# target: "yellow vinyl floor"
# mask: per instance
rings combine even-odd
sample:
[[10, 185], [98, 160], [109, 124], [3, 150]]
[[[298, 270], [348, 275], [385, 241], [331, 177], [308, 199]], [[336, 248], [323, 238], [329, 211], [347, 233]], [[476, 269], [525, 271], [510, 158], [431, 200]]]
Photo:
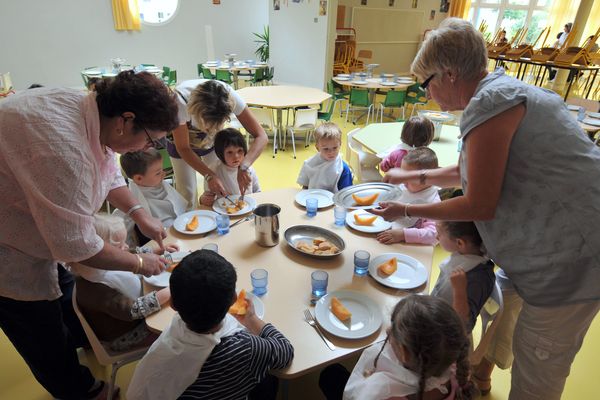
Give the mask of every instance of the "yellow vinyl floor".
[[[25, 364], [4, 334], [0, 330], [0, 400], [48, 400], [53, 399], [35, 380]], [[567, 400], [596, 399], [600, 398], [594, 382], [599, 376], [597, 364], [600, 353], [600, 318], [596, 318], [591, 327], [581, 350], [576, 358], [562, 398]], [[305, 149], [302, 141], [298, 140], [297, 159], [293, 159], [290, 145], [286, 151], [280, 151], [274, 159], [271, 155], [272, 147], [266, 148], [255, 166], [263, 191], [276, 188], [297, 186], [295, 182], [303, 161], [315, 153], [314, 144]], [[313, 373], [289, 383], [289, 399], [323, 399], [317, 387], [318, 373]], [[484, 399], [493, 400], [507, 399], [510, 385], [510, 371], [503, 371], [496, 369], [493, 375], [492, 392]], [[101, 368], [94, 359], [93, 352], [81, 352], [81, 361], [90, 366], [96, 377], [104, 379], [108, 378], [109, 371]], [[136, 364], [130, 364], [119, 371], [117, 382], [124, 394]], [[437, 264], [448, 255], [437, 246], [434, 256], [432, 281], [438, 278]], [[338, 113], [334, 121], [340, 123], [344, 134], [356, 127], [352, 124], [343, 122]], [[345, 362], [351, 368], [353, 359]], [[345, 140], [341, 149], [345, 149]]]

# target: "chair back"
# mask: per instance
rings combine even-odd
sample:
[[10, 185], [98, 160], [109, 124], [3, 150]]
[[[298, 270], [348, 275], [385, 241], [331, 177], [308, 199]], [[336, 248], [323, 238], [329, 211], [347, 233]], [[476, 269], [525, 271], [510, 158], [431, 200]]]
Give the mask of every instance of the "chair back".
[[[333, 98], [329, 98], [331, 99], [328, 99], [327, 103], [322, 103], [320, 111], [318, 113], [318, 120], [320, 120], [328, 122], [330, 121], [333, 114], [334, 109], [335, 105], [335, 101]], [[324, 105], [327, 104], [326, 108]]]
[[262, 127], [266, 130], [275, 131], [275, 124], [272, 110], [267, 108], [257, 107], [248, 107], [251, 113], [257, 120]]
[[359, 50], [357, 57], [358, 58], [371, 59], [372, 57], [372, 50]]
[[349, 102], [353, 106], [357, 106], [368, 107], [371, 103], [369, 95], [368, 90], [364, 89], [360, 89], [352, 88], [350, 94]]
[[377, 168], [381, 160], [373, 154], [364, 151], [362, 145], [352, 138], [354, 135], [359, 132], [360, 128], [357, 128], [347, 133], [346, 160], [352, 169], [359, 183], [381, 181], [382, 177]]
[[229, 70], [225, 69], [217, 69], [216, 72], [216, 79], [223, 82], [230, 84], [234, 81], [232, 81], [231, 73]]
[[420, 103], [424, 104], [427, 103], [427, 99], [426, 92], [421, 88], [420, 83], [415, 83], [408, 87], [406, 91], [406, 102], [411, 104]]
[[294, 128], [313, 129], [316, 125], [318, 114], [318, 109], [314, 108], [307, 108], [305, 109], [296, 109], [294, 113]]
[[501, 289], [497, 281], [496, 280], [492, 293], [483, 307], [480, 312], [482, 326], [481, 331], [481, 338], [478, 345], [470, 356], [470, 361], [472, 365], [476, 365], [480, 363], [486, 353], [500, 319], [500, 317], [504, 309], [503, 297]]
[[200, 69], [199, 72], [199, 76], [201, 76], [205, 79], [215, 79], [215, 75], [207, 68], [202, 66], [202, 64], [198, 64]]
[[254, 78], [256, 81], [263, 80], [265, 76], [265, 68], [257, 68], [255, 71]]
[[[6, 72], [8, 73], [1, 73], [0, 76], [0, 96], [5, 96], [11, 93], [14, 93], [13, 86], [10, 74], [10, 72]], [[84, 80], [85, 82], [85, 77]]]
[[162, 75], [163, 79], [168, 79], [169, 77], [170, 71], [171, 71], [170, 67], [164, 66], [163, 67], [163, 71]]
[[386, 96], [383, 103], [384, 107], [402, 107], [406, 100], [406, 91], [401, 91], [391, 90], [386, 93]]
[[76, 293], [77, 289], [75, 285], [72, 294], [72, 302], [74, 310], [80, 322], [95, 355], [99, 363], [104, 366], [108, 366], [121, 361], [131, 362], [142, 358], [147, 351], [148, 347], [135, 349], [130, 351], [116, 353], [106, 349], [89, 324], [79, 307], [77, 301], [77, 297]]

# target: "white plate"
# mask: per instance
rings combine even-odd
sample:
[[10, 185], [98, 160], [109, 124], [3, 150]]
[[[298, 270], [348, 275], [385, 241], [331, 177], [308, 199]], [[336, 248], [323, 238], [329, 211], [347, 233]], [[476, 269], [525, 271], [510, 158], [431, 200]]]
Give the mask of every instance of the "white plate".
[[[401, 195], [402, 191], [399, 186], [381, 182], [369, 182], [346, 187], [335, 194], [333, 200], [335, 204], [350, 209], [370, 209], [378, 207], [380, 202], [396, 201]], [[362, 197], [372, 195], [378, 192], [378, 196], [373, 204], [366, 206], [358, 206], [352, 196], [354, 194]]]
[[581, 120], [582, 123], [594, 126], [600, 126], [600, 119], [589, 118], [585, 118], [582, 122]]
[[[425, 283], [428, 278], [428, 273], [425, 267], [416, 259], [400, 253], [384, 253], [372, 259], [369, 265], [369, 273], [375, 280], [384, 285], [392, 288], [401, 289], [410, 289], [418, 287]], [[394, 273], [388, 276], [379, 274], [377, 267], [392, 258], [396, 258], [398, 268]]]
[[[174, 229], [181, 233], [190, 235], [201, 234], [209, 232], [216, 229], [216, 221], [215, 219], [217, 215], [215, 212], [203, 210], [193, 210], [185, 213], [177, 217], [173, 224]], [[191, 219], [194, 215], [198, 215], [199, 224], [197, 229], [193, 231], [186, 230], [186, 225]]]
[[334, 194], [326, 190], [320, 189], [307, 189], [305, 190], [299, 191], [295, 197], [295, 201], [302, 206], [306, 208], [306, 198], [318, 198], [318, 207], [319, 209], [328, 207], [334, 204], [333, 199]]
[[143, 69], [147, 72], [153, 73], [162, 72], [163, 72], [163, 70], [159, 68], [155, 67], [147, 67]]
[[[169, 281], [171, 273], [167, 271], [163, 271], [161, 274], [149, 277], [143, 277], [144, 281], [151, 285], [159, 287], [169, 287]], [[174, 262], [179, 262], [186, 256], [191, 252], [185, 252], [181, 251], [179, 252], [170, 253], [170, 254]]]
[[85, 70], [84, 69], [83, 74], [88, 75], [101, 75], [103, 71], [95, 69], [91, 69], [89, 70]]
[[600, 119], [600, 113], [596, 112], [587, 112], [587, 115], [592, 118], [599, 119]]
[[389, 77], [393, 77], [394, 75], [395, 74], [384, 73], [383, 76], [389, 78]]
[[264, 318], [265, 308], [264, 304], [260, 298], [250, 291], [246, 291], [246, 298], [250, 300], [251, 299], [253, 303], [255, 309], [255, 313], [258, 318], [262, 319]]
[[399, 84], [395, 82], [384, 81], [386, 82], [380, 82], [381, 85], [386, 86], [395, 86]]
[[570, 105], [567, 105], [568, 110], [575, 111], [579, 111], [580, 107], [581, 106], [574, 105], [568, 104]]
[[[316, 303], [315, 310], [315, 317], [320, 326], [329, 333], [343, 338], [356, 339], [367, 337], [377, 331], [382, 326], [382, 315], [379, 306], [371, 299], [362, 293], [344, 290], [340, 290], [328, 294], [324, 296]], [[352, 314], [350, 320], [345, 322], [340, 321], [330, 310], [331, 297], [336, 297]]]
[[107, 73], [103, 73], [102, 76], [103, 77], [116, 77], [117, 75], [116, 73], [108, 72]]
[[336, 77], [338, 78], [349, 77], [351, 76], [348, 74], [338, 74]]
[[353, 81], [350, 83], [360, 85], [367, 84], [368, 82], [364, 80], [355, 80], [357, 81]]
[[346, 214], [346, 223], [352, 228], [359, 231], [367, 233], [377, 233], [382, 232], [391, 228], [392, 224], [391, 222], [385, 221], [382, 217], [378, 216], [372, 225], [357, 225], [354, 219], [354, 215], [357, 214], [361, 216], [372, 216], [374, 215], [362, 210], [356, 210]]
[[348, 81], [351, 79], [348, 77], [336, 77], [337, 80], [342, 81]]
[[[231, 206], [231, 202], [224, 198], [217, 198], [213, 204], [213, 210], [220, 214], [233, 216], [237, 216], [246, 214], [254, 210], [257, 204], [255, 199], [245, 195], [244, 200], [246, 204], [241, 210], [235, 213], [229, 213], [226, 211], [226, 207]], [[228, 197], [235, 203], [240, 196], [240, 195], [229, 195]]]

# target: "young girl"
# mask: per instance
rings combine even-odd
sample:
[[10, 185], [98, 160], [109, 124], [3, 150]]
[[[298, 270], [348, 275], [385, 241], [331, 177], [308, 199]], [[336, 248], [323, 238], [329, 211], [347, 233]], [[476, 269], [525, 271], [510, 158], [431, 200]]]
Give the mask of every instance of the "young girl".
[[404, 124], [401, 135], [401, 142], [397, 149], [393, 150], [390, 154], [386, 156], [380, 164], [381, 171], [386, 172], [393, 168], [400, 168], [404, 156], [412, 149], [418, 147], [427, 147], [432, 142], [434, 135], [434, 125], [429, 119], [419, 116], [415, 116], [407, 120]]
[[[142, 284], [139, 276], [129, 272], [114, 270], [103, 270], [86, 266], [78, 263], [71, 263], [71, 269], [76, 275], [77, 301], [88, 322], [100, 340], [108, 342], [110, 349], [114, 351], [124, 351], [139, 346], [149, 345], [157, 336], [150, 333], [144, 322], [145, 317], [160, 310], [162, 306], [170, 300], [170, 292], [168, 287], [142, 296]], [[127, 233], [123, 219], [115, 216], [100, 214], [94, 216], [96, 232], [104, 241], [127, 250], [125, 241]], [[177, 251], [178, 247], [166, 245], [168, 251]]]
[[393, 399], [397, 400], [430, 399], [470, 399], [472, 395], [472, 386], [469, 381], [469, 364], [468, 360], [469, 344], [460, 318], [445, 301], [431, 296], [411, 295], [399, 301], [392, 312], [391, 325], [387, 332], [387, 336], [383, 344], [377, 344], [365, 350], [354, 368], [344, 390], [344, 400]]
[[452, 254], [440, 264], [440, 275], [430, 295], [445, 299], [456, 311], [465, 323], [467, 332], [471, 332], [481, 309], [493, 291], [495, 281], [494, 264], [484, 254], [482, 247], [482, 240], [474, 223], [466, 221], [460, 222], [443, 221], [437, 223], [437, 237], [442, 248]]
[[[227, 193], [236, 195], [245, 194], [250, 194], [260, 192], [260, 187], [257, 176], [253, 168], [249, 167], [247, 171], [250, 176], [251, 181], [244, 193], [240, 192], [238, 181], [238, 171], [248, 151], [246, 142], [243, 136], [237, 129], [231, 128], [227, 128], [218, 132], [215, 137], [214, 144], [214, 150], [216, 155], [220, 161], [214, 169], [215, 175], [222, 183]], [[210, 191], [208, 183], [213, 175], [207, 175], [205, 182], [205, 191], [200, 198], [200, 203], [206, 206], [212, 206], [216, 198], [216, 194]]]

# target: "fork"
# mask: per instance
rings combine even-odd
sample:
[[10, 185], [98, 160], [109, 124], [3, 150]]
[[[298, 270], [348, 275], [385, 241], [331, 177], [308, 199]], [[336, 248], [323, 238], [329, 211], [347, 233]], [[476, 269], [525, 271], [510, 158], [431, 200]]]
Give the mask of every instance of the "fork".
[[229, 201], [229, 202], [235, 206], [237, 206], [237, 203], [230, 199], [229, 196], [225, 196], [223, 197]]
[[318, 326], [313, 316], [310, 311], [311, 310], [305, 309], [304, 312], [304, 318], [307, 323], [314, 328], [330, 350], [336, 350], [336, 347], [323, 335]]

